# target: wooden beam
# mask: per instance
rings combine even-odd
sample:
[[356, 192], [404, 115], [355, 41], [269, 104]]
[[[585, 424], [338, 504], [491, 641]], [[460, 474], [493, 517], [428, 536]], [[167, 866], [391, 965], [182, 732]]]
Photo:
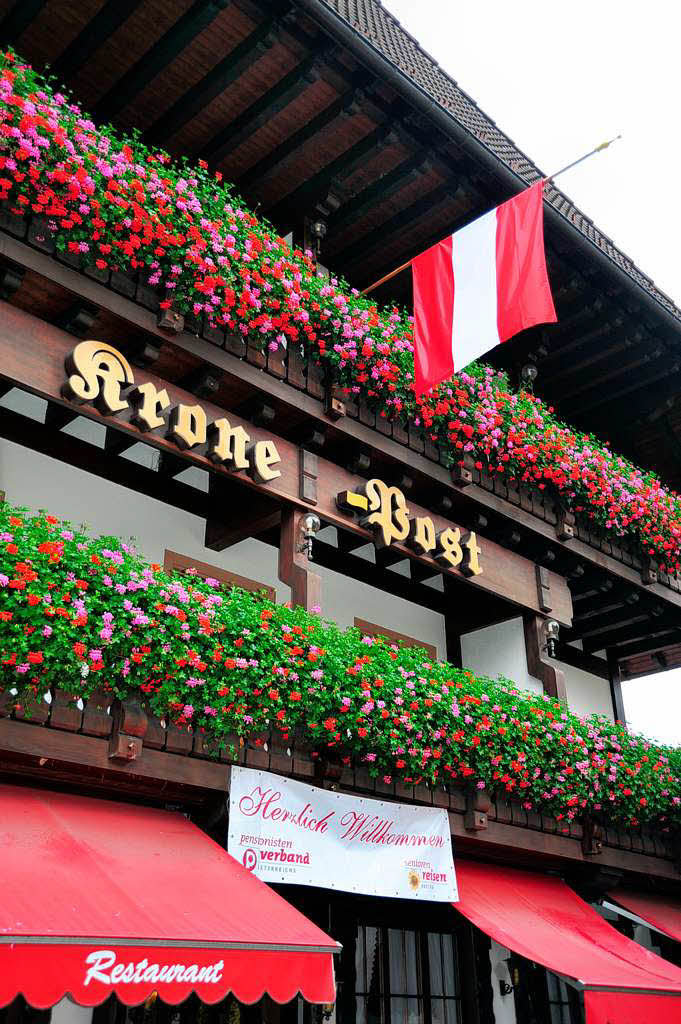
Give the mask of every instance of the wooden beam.
[[[62, 331], [15, 307], [0, 302], [1, 337], [3, 350], [2, 374], [20, 387], [57, 404], [70, 404], [62, 396], [65, 362], [74, 347], [72, 339]], [[499, 598], [523, 609], [540, 610], [533, 562], [500, 546], [490, 539], [478, 537], [481, 567], [478, 573], [469, 574], [465, 563], [443, 570], [465, 581], [467, 587], [484, 593], [492, 600]], [[242, 422], [230, 412], [230, 424], [243, 428], [251, 442], [268, 441], [275, 444], [279, 458], [277, 474], [266, 484], [259, 483], [255, 476], [238, 472], [245, 485], [301, 510], [309, 510], [309, 500], [300, 490], [300, 448], [293, 443], [249, 422]], [[114, 416], [103, 414], [95, 404], [87, 402], [77, 407], [84, 417], [120, 431], [157, 449], [170, 458], [172, 474], [181, 462], [232, 479], [233, 472], [215, 463], [200, 448], [183, 450], [175, 444], [163, 426], [144, 434], [134, 423], [134, 406], [128, 403], [125, 411]], [[343, 491], [354, 491], [361, 482], [353, 472], [318, 456], [318, 494], [315, 509], [324, 521], [370, 539], [370, 531], [337, 505], [336, 496]], [[145, 383], [167, 391], [170, 405], [195, 405], [195, 398], [171, 382], [146, 369], [135, 371], [134, 382], [139, 386]], [[549, 573], [553, 600], [552, 616], [567, 626], [571, 622], [572, 606], [565, 579]], [[449, 519], [410, 500], [411, 517], [429, 516], [435, 531], [465, 529]], [[208, 423], [224, 417], [225, 408], [206, 401], [201, 404]], [[432, 556], [417, 553], [404, 542], [395, 541], [392, 545], [408, 557], [431, 563]], [[124, 465], [132, 469], [134, 463], [123, 459]]]
[[546, 650], [545, 619], [537, 615], [524, 615], [524, 632], [528, 671], [533, 676], [542, 682], [544, 692], [550, 696], [567, 703], [567, 693], [564, 673], [555, 660], [549, 657]]
[[398, 166], [382, 175], [374, 182], [343, 205], [339, 211], [329, 218], [329, 232], [339, 233], [351, 226], [377, 205], [386, 201], [401, 190], [413, 177], [423, 173], [429, 155], [427, 151], [402, 161]]
[[53, 403], [48, 403], [44, 419], [44, 425], [52, 431], [58, 431], [62, 429], [79, 418], [79, 413], [73, 409]]
[[117, 30], [139, 6], [139, 0], [108, 0], [86, 24], [56, 60], [51, 63], [51, 71], [61, 82], [74, 76], [91, 60], [93, 55]]
[[252, 66], [257, 54], [265, 52], [271, 44], [271, 38], [279, 23], [275, 16], [268, 18], [261, 23], [213, 68], [175, 101], [165, 113], [161, 114], [145, 133], [145, 137], [152, 143], [160, 143], [166, 141], [178, 132]]
[[94, 112], [99, 119], [107, 119], [112, 118], [132, 102], [152, 80], [159, 76], [172, 61], [202, 32], [208, 27], [229, 4], [230, 0], [195, 0], [191, 7], [139, 58], [95, 105]]
[[629, 657], [633, 657], [640, 654], [651, 653], [681, 642], [681, 627], [669, 626], [650, 633], [644, 640], [638, 639], [619, 643], [613, 650], [620, 662], [626, 661]]
[[[342, 266], [351, 265], [368, 254], [385, 246], [386, 240], [397, 233], [403, 232], [406, 226], [414, 223], [425, 215], [434, 211], [437, 206], [454, 196], [458, 187], [454, 182], [444, 182], [381, 224], [378, 228], [374, 227], [358, 238], [353, 238], [352, 242], [343, 249], [333, 253], [334, 264]], [[445, 228], [439, 234], [440, 238], [448, 233]], [[419, 242], [419, 252], [423, 248]], [[394, 261], [400, 263], [399, 258]]]
[[229, 786], [229, 766], [223, 763], [180, 755], [144, 747], [141, 756], [131, 761], [112, 760], [109, 756], [109, 740], [7, 719], [0, 719], [0, 767], [13, 770], [21, 766], [44, 781], [47, 777], [65, 779], [72, 783], [80, 781], [90, 785], [105, 783], [107, 787], [141, 788], [151, 782], [158, 800], [170, 792], [183, 792], [194, 800], [202, 791], [225, 792]]
[[326, 568], [413, 603], [440, 613], [444, 611], [445, 604], [443, 594], [422, 584], [414, 584], [408, 577], [404, 577], [366, 559], [356, 556], [320, 541], [314, 541], [314, 561]]
[[611, 345], [600, 344], [596, 346], [590, 345], [588, 349], [589, 355], [578, 361], [568, 355], [563, 365], [556, 366], [548, 373], [548, 356], [542, 362], [542, 371], [546, 371], [546, 379], [554, 389], [559, 382], [575, 377], [583, 377], [584, 371], [625, 351], [635, 347], [639, 344], [630, 333], [619, 335], [611, 325], [607, 324], [598, 334], [601, 336], [615, 334], [615, 339]]
[[[315, 117], [308, 121], [299, 129], [290, 135], [272, 151], [237, 178], [238, 184], [252, 194], [259, 190], [276, 176], [282, 164], [312, 139], [317, 137], [337, 119], [349, 116], [357, 97], [361, 82], [358, 80], [358, 84], [354, 85]], [[361, 81], [366, 81], [365, 77]]]
[[559, 387], [557, 391], [562, 402], [571, 402], [576, 398], [594, 391], [606, 395], [612, 384], [622, 378], [632, 380], [639, 374], [633, 375], [633, 371], [638, 371], [640, 367], [653, 363], [658, 363], [661, 358], [668, 364], [669, 355], [659, 345], [655, 348], [647, 351], [639, 350], [635, 357], [627, 361], [623, 357], [611, 363], [609, 367], [598, 373], [591, 372], [582, 376], [579, 383], [575, 382], [572, 386]]
[[559, 643], [558, 648], [558, 659], [566, 664], [595, 676], [600, 679], [609, 680], [608, 666], [605, 660], [590, 654], [586, 654], [581, 650], [566, 643]]
[[36, 421], [8, 409], [0, 408], [0, 436], [17, 444], [63, 462], [170, 505], [203, 517], [207, 515], [207, 496], [197, 489], [170, 479], [164, 479], [157, 473], [128, 460], [109, 455], [98, 446], [44, 426]]
[[277, 501], [263, 494], [252, 491], [236, 482], [211, 475], [209, 479], [209, 503], [210, 513], [206, 521], [204, 545], [210, 550], [221, 551], [245, 539], [252, 537], [257, 538], [266, 531], [278, 526], [281, 521], [281, 506]]
[[0, 39], [4, 43], [17, 44], [20, 37], [41, 12], [47, 0], [16, 0], [0, 23]]
[[233, 150], [237, 148], [241, 143], [303, 94], [318, 77], [318, 70], [323, 62], [324, 54], [328, 48], [320, 43], [318, 52], [302, 61], [272, 87], [214, 135], [201, 149], [199, 156], [217, 165]]
[[579, 622], [574, 621], [567, 638], [571, 640], [596, 636], [610, 631], [614, 628], [619, 628], [633, 626], [649, 620], [650, 614], [647, 609], [641, 608], [634, 614], [635, 609], [629, 609], [626, 605]]
[[651, 639], [651, 647], [656, 646], [653, 637], [667, 627], [674, 630], [678, 625], [678, 615], [676, 621], [670, 620], [663, 622], [646, 618], [641, 621], [622, 626], [618, 625], [611, 630], [584, 637], [582, 641], [583, 649], [588, 653], [598, 650], [611, 648], [639, 640]]
[[[571, 416], [582, 416], [596, 409], [600, 409], [598, 422], [611, 422], [612, 414], [601, 411], [610, 407], [615, 401], [638, 392], [642, 395], [649, 393], [649, 388], [660, 381], [665, 382], [655, 389], [657, 402], [663, 397], [677, 394], [679, 389], [679, 373], [681, 369], [681, 361], [669, 362], [669, 358], [660, 365], [659, 359], [651, 373], [645, 375], [639, 374], [626, 378], [629, 382], [618, 388], [602, 389], [600, 396], [571, 408]], [[636, 403], [628, 407], [629, 416], [639, 416], [644, 414]]]
[[300, 550], [301, 530], [301, 522], [306, 513], [302, 510], [286, 508], [282, 514], [279, 547], [279, 579], [291, 588], [291, 603], [302, 607], [308, 611], [322, 608], [322, 584], [321, 577], [313, 571], [307, 555]]
[[614, 719], [622, 724], [626, 726], [626, 713], [624, 705], [621, 683], [621, 672], [619, 659], [613, 651], [609, 650], [607, 653], [607, 668], [610, 685]]
[[[376, 280], [399, 264], [425, 250], [449, 235], [470, 223], [488, 211], [494, 202], [486, 199], [472, 207], [468, 214], [464, 217], [459, 216], [456, 220], [441, 222], [434, 232], [424, 238], [420, 237], [417, 243], [410, 243], [409, 247], [399, 251], [396, 256], [391, 258], [390, 264], [377, 264], [371, 271], [371, 280]], [[448, 191], [450, 196], [454, 197], [461, 186], [461, 177], [455, 181], [447, 182], [434, 192], [430, 194], [430, 203], [442, 202]], [[396, 226], [391, 226], [391, 222], [388, 222], [390, 232], [400, 231], [409, 224], [409, 219], [405, 216], [401, 222], [396, 221]], [[412, 212], [422, 216], [424, 212], [428, 212], [428, 208], [424, 208], [419, 205], [416, 210]], [[381, 225], [377, 230], [381, 238], [386, 225]], [[334, 260], [341, 258], [334, 254]], [[407, 210], [401, 212], [407, 214]], [[397, 217], [403, 216], [399, 213]]]
[[288, 223], [294, 211], [309, 208], [315, 201], [324, 199], [335, 182], [350, 176], [360, 166], [365, 162], [374, 151], [389, 143], [393, 126], [387, 123], [379, 126], [352, 145], [339, 156], [273, 205], [266, 208], [267, 218], [276, 223]]

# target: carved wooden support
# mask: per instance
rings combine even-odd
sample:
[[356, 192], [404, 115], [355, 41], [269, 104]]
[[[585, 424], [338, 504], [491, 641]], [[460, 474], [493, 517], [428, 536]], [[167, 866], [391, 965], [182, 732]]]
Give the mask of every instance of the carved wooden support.
[[57, 320], [57, 325], [69, 333], [79, 338], [84, 338], [91, 335], [91, 331], [99, 312], [97, 307], [82, 301], [77, 301], [71, 305], [67, 311]]
[[488, 828], [488, 815], [491, 805], [491, 800], [488, 792], [484, 789], [481, 790], [477, 789], [467, 791], [466, 798], [466, 809], [464, 815], [464, 827], [469, 831], [480, 831]]
[[16, 293], [21, 286], [25, 275], [25, 268], [12, 266], [0, 266], [0, 297], [7, 302]]
[[640, 572], [641, 572], [641, 581], [646, 586], [650, 586], [656, 584], [658, 581], [658, 574], [657, 569], [648, 557], [643, 559]]
[[313, 452], [302, 448], [300, 449], [299, 474], [299, 496], [309, 504], [316, 505], [318, 500], [317, 486], [318, 468], [318, 456]]
[[451, 467], [451, 477], [453, 482], [457, 487], [462, 488], [466, 487], [473, 483], [473, 477], [474, 461], [470, 455], [464, 455], [462, 462]]
[[329, 385], [326, 390], [325, 397], [325, 412], [332, 420], [338, 420], [346, 415], [346, 403], [341, 397], [340, 389], [335, 385]]
[[529, 614], [524, 617], [524, 631], [528, 670], [530, 674], [542, 682], [545, 693], [567, 703], [567, 696], [565, 680], [565, 674], [549, 656], [546, 651], [545, 620], [541, 616]]
[[552, 609], [552, 602], [550, 584], [550, 572], [544, 567], [536, 564], [535, 569], [539, 609], [543, 612], [550, 612]]
[[138, 343], [131, 347], [129, 359], [132, 364], [143, 369], [152, 366], [158, 360], [161, 350], [160, 343], [155, 345], [154, 341], [142, 338]]
[[171, 334], [180, 334], [184, 328], [184, 315], [171, 307], [172, 308], [159, 308], [157, 316], [157, 326], [162, 330], [166, 331]]
[[596, 856], [602, 854], [603, 850], [602, 840], [603, 836], [603, 828], [589, 816], [585, 815], [582, 820], [583, 835], [581, 841], [582, 849], [584, 856]]
[[116, 700], [112, 706], [111, 710], [113, 721], [112, 732], [109, 745], [109, 760], [131, 761], [140, 757], [142, 753], [143, 741], [147, 731], [148, 722], [147, 715], [139, 703], [125, 702]]
[[575, 517], [573, 513], [563, 509], [557, 509], [557, 519], [555, 527], [556, 536], [559, 540], [566, 541], [574, 540], [575, 534]]
[[280, 580], [291, 588], [291, 601], [293, 605], [299, 605], [308, 611], [321, 606], [321, 577], [310, 569], [310, 564], [306, 553], [301, 550], [301, 522], [308, 513], [295, 509], [284, 509], [282, 513], [280, 533], [279, 560], [279, 568], [278, 572]]

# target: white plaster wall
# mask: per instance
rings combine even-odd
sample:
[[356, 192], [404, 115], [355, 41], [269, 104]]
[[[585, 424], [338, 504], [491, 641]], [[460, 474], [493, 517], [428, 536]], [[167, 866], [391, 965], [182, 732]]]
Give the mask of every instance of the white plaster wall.
[[542, 683], [528, 673], [522, 618], [518, 617], [501, 623], [479, 629], [461, 637], [462, 660], [465, 667], [495, 679], [499, 676], [504, 676], [512, 681], [520, 688], [542, 693]]
[[[4, 440], [0, 440], [0, 488], [11, 502], [37, 509], [44, 508], [77, 524], [87, 523], [94, 534], [112, 534], [126, 539], [134, 538], [140, 550], [149, 560], [162, 563], [165, 549], [170, 549], [276, 587], [278, 600], [285, 601], [290, 598], [290, 589], [280, 583], [277, 576], [278, 553], [274, 547], [250, 538], [219, 553], [203, 547], [205, 521], [201, 518]], [[440, 658], [446, 657], [444, 616], [318, 566], [314, 569], [323, 577], [323, 614], [344, 626], [353, 624], [355, 616], [383, 625], [435, 645]], [[69, 428], [69, 432], [93, 439], [99, 426], [80, 419]], [[204, 485], [203, 471], [189, 470], [182, 474], [183, 481]], [[147, 461], [155, 456], [148, 446], [138, 445], [134, 461]]]
[[565, 672], [568, 702], [572, 710], [580, 715], [601, 714], [614, 721], [612, 702], [609, 682], [577, 668], [565, 664], [561, 662], [556, 662]]
[[[469, 633], [461, 638], [463, 664], [473, 670], [495, 678], [501, 675], [511, 679], [521, 688], [537, 692], [542, 692], [542, 683], [528, 673], [522, 618], [519, 617]], [[609, 682], [557, 660], [557, 664], [565, 673], [568, 704], [578, 715], [602, 714], [614, 721]]]
[[510, 956], [510, 950], [498, 944], [495, 940], [491, 940], [490, 956], [491, 978], [493, 993], [493, 1008], [495, 1024], [516, 1024], [515, 1000], [512, 993], [502, 997], [499, 983], [501, 979], [509, 984], [511, 980], [505, 960]]

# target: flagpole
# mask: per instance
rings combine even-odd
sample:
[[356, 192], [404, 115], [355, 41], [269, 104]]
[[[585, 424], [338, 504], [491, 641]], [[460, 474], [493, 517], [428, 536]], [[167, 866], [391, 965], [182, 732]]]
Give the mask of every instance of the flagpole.
[[[615, 142], [622, 138], [621, 133], [615, 137], [600, 144], [593, 149], [576, 160], [563, 167], [549, 176], [545, 176], [541, 179], [543, 183], [553, 182], [555, 178], [580, 164], [592, 156], [606, 149]], [[379, 279], [360, 292], [361, 295], [368, 295], [382, 285], [393, 278], [413, 264], [413, 259], [407, 261]], [[528, 188], [537, 183], [531, 183]]]

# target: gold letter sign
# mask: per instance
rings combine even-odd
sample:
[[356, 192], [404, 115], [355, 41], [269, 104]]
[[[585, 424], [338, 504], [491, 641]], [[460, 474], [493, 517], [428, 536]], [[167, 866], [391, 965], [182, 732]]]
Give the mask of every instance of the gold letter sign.
[[432, 519], [428, 516], [419, 516], [409, 520], [409, 512], [403, 492], [395, 486], [389, 486], [379, 479], [371, 479], [360, 491], [341, 491], [336, 498], [337, 506], [343, 511], [360, 516], [360, 525], [372, 531], [376, 548], [381, 548], [394, 543], [406, 543], [422, 556], [431, 554], [435, 561], [446, 569], [456, 569], [465, 576], [480, 575], [483, 571], [479, 561], [480, 550], [475, 532], [462, 536], [459, 528], [449, 527], [437, 533]]
[[182, 449], [187, 450], [204, 445], [208, 440], [207, 457], [217, 464], [224, 464], [234, 471], [247, 470], [257, 483], [267, 483], [281, 476], [281, 471], [275, 468], [281, 461], [274, 441], [267, 439], [252, 442], [243, 426], [231, 427], [229, 421], [223, 417], [209, 424], [204, 407], [198, 404], [189, 405], [180, 403], [172, 408], [167, 422], [163, 414], [171, 405], [167, 390], [158, 391], [153, 383], [147, 382], [135, 387], [125, 399], [120, 392], [135, 385], [133, 372], [126, 358], [112, 346], [98, 341], [84, 341], [76, 346], [66, 360], [66, 369], [69, 376], [62, 389], [65, 398], [76, 403], [93, 402], [104, 415], [114, 415], [128, 408], [132, 409], [131, 422], [144, 432], [167, 428], [166, 436]]

